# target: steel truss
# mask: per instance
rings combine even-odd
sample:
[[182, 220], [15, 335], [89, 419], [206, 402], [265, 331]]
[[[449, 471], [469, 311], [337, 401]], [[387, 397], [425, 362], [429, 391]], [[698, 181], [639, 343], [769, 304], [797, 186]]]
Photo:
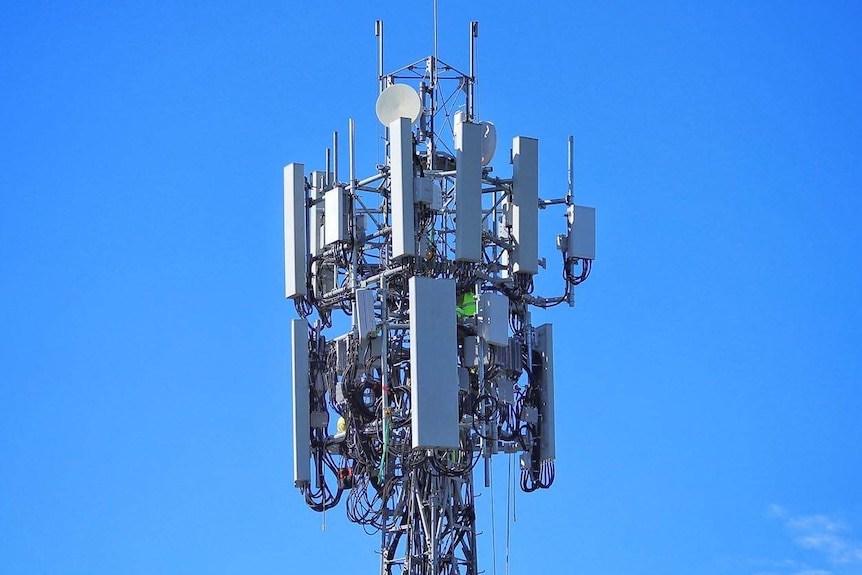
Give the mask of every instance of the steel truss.
[[[466, 74], [441, 61], [435, 54], [389, 73], [383, 73], [383, 23], [378, 21], [380, 92], [397, 82], [412, 85], [422, 101], [422, 115], [412, 131], [413, 178], [425, 185], [430, 197], [414, 198], [414, 255], [394, 258], [395, 196], [392, 134], [385, 128], [386, 164], [364, 180], [356, 177], [354, 121], [349, 128], [349, 176], [340, 179], [338, 133], [326, 153], [326, 169], [305, 176], [300, 167], [285, 172], [286, 224], [302, 227], [301, 231], [286, 229], [286, 252], [298, 245], [306, 247], [298, 257], [305, 268], [291, 267], [287, 290], [302, 320], [294, 320], [295, 481], [312, 510], [325, 511], [345, 500], [348, 519], [381, 536], [381, 574], [386, 575], [474, 575], [478, 574], [474, 493], [474, 468], [483, 459], [487, 486], [491, 457], [498, 452], [521, 454], [521, 487], [526, 491], [549, 487], [554, 478], [552, 341], [550, 326], [533, 327], [529, 308], [573, 303], [572, 289], [589, 275], [591, 258], [573, 255], [571, 240], [574, 221], [572, 142], [570, 138], [569, 187], [565, 197], [517, 206], [515, 179], [494, 177], [491, 166], [481, 167], [480, 204], [476, 224], [482, 227], [480, 255], [471, 261], [456, 258], [459, 181], [457, 151], [449, 145], [458, 122], [477, 123], [474, 107], [476, 22], [470, 23], [470, 69]], [[453, 288], [453, 324], [458, 349], [451, 354], [459, 381], [441, 381], [440, 386], [457, 386], [456, 442], [445, 447], [415, 446], [417, 366], [413, 364], [416, 334], [411, 330], [410, 283], [415, 278], [431, 278]], [[533, 294], [533, 272], [518, 272], [517, 209], [537, 210], [558, 204], [566, 207], [567, 229], [557, 242], [562, 256], [563, 294], [550, 298]], [[475, 310], [487, 301], [503, 301], [504, 341], [487, 335], [488, 320]], [[351, 317], [349, 330], [333, 337], [342, 315]]]

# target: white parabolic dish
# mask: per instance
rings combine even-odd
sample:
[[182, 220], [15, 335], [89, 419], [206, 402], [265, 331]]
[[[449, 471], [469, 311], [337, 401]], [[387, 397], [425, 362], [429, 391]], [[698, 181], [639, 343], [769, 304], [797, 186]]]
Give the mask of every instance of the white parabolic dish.
[[419, 119], [422, 111], [422, 106], [420, 98], [417, 92], [409, 86], [402, 84], [393, 84], [380, 93], [376, 102], [376, 114], [380, 122], [387, 126], [396, 119], [403, 117], [409, 118], [413, 124]]
[[483, 121], [479, 123], [483, 128], [482, 153], [482, 158], [481, 162], [483, 166], [487, 166], [493, 158], [497, 145], [497, 133], [495, 125], [488, 121]]

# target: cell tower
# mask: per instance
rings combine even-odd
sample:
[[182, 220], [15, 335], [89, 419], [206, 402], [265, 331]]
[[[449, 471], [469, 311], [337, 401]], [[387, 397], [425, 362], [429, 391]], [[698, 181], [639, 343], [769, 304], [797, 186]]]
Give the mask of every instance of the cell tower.
[[[347, 179], [339, 171], [339, 139], [335, 132], [324, 170], [307, 172], [300, 162], [284, 167], [284, 200], [286, 297], [293, 300], [300, 318], [291, 321], [292, 345], [294, 481], [311, 508], [322, 513], [345, 500], [348, 519], [381, 534], [381, 574], [476, 575], [478, 571], [474, 498], [474, 470], [482, 460], [487, 485], [492, 455], [520, 453], [521, 487], [527, 493], [553, 484], [555, 459], [553, 341], [552, 325], [532, 325], [530, 309], [574, 304], [574, 288], [588, 277], [595, 254], [595, 209], [573, 204], [573, 138], [569, 138], [568, 191], [560, 198], [543, 200], [539, 195], [539, 147], [536, 138], [517, 136], [511, 145], [511, 177], [497, 176], [490, 164], [496, 150], [496, 128], [475, 115], [477, 21], [469, 24], [469, 73], [442, 62], [435, 54], [388, 73], [383, 70], [383, 23], [377, 20], [379, 94], [375, 111], [384, 128], [385, 162], [366, 178], [356, 176], [354, 121], [349, 120]], [[566, 231], [555, 237], [563, 274], [562, 294], [552, 298], [534, 294], [534, 277], [547, 263], [539, 256], [539, 209], [565, 209]]]

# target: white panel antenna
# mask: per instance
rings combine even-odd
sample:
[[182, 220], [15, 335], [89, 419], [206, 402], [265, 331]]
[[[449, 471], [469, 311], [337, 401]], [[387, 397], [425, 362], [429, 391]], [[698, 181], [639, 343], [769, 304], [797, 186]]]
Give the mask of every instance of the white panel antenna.
[[591, 260], [595, 260], [596, 223], [595, 218], [595, 208], [591, 207], [576, 205], [572, 205], [569, 209], [569, 224], [571, 228], [569, 235], [569, 239], [567, 257]]
[[478, 295], [477, 316], [477, 329], [479, 334], [487, 343], [501, 346], [509, 344], [509, 298], [502, 294], [487, 292]]
[[528, 274], [536, 274], [538, 270], [538, 139], [517, 136], [513, 141], [513, 175], [511, 209], [512, 233], [515, 244], [512, 254], [513, 271]]
[[293, 405], [293, 447], [294, 483], [298, 487], [309, 482], [310, 478], [310, 409], [308, 389], [309, 385], [308, 326], [305, 320], [295, 318], [291, 323], [291, 338], [292, 342], [291, 365]]
[[390, 192], [392, 208], [392, 258], [400, 258], [404, 256], [415, 256], [414, 197], [413, 188], [414, 184], [412, 134], [410, 127], [410, 119], [402, 117], [390, 122], [390, 158], [389, 173], [391, 184]]
[[460, 261], [479, 262], [482, 257], [482, 160], [481, 153], [484, 145], [483, 134], [483, 126], [467, 122], [456, 122], [455, 140], [456, 156], [456, 201], [455, 260]]
[[375, 336], [376, 328], [374, 309], [374, 304], [376, 297], [375, 290], [366, 288], [358, 288], [355, 293], [355, 297], [353, 313], [353, 324], [356, 329], [359, 339], [363, 341]]
[[308, 242], [309, 255], [313, 258], [319, 255], [323, 246], [324, 214], [323, 205], [317, 201], [323, 199], [324, 189], [325, 186], [324, 181], [325, 172], [321, 171], [315, 171], [311, 173], [312, 187], [312, 200], [314, 204], [308, 210]]
[[348, 240], [347, 219], [347, 214], [345, 208], [345, 190], [341, 187], [337, 186], [327, 191], [324, 195], [324, 203], [325, 225], [324, 229], [325, 245], [330, 245], [336, 242]]
[[455, 281], [450, 279], [435, 279], [415, 276], [409, 279], [410, 323], [410, 339], [412, 434], [412, 447], [457, 449], [459, 445], [458, 364], [455, 313]]
[[285, 284], [285, 298], [296, 298], [305, 296], [307, 292], [306, 253], [307, 230], [306, 232], [305, 186], [304, 165], [299, 163], [291, 163], [284, 167], [284, 248]]

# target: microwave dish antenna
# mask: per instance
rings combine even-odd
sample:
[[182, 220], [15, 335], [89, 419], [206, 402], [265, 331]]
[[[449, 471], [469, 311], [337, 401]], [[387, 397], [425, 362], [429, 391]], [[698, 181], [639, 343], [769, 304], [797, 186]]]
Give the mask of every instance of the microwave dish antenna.
[[487, 121], [483, 121], [479, 123], [482, 128], [482, 142], [481, 151], [482, 157], [481, 162], [482, 166], [487, 166], [493, 158], [497, 147], [497, 131], [495, 125], [491, 122]]
[[419, 94], [412, 88], [405, 84], [392, 84], [380, 93], [376, 102], [376, 114], [379, 121], [387, 127], [394, 121], [402, 117], [411, 119], [411, 124], [415, 124], [421, 116], [422, 110], [422, 103]]

